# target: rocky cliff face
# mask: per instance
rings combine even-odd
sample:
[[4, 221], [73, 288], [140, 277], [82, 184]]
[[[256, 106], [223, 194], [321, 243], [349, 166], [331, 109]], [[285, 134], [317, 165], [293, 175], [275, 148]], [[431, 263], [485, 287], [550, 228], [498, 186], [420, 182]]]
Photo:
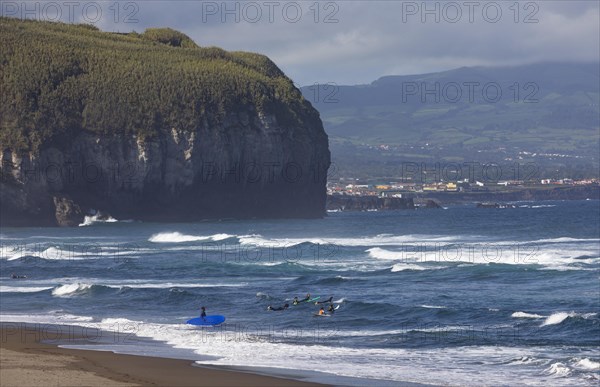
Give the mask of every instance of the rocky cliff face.
[[82, 222], [84, 214], [98, 209], [118, 219], [133, 219], [147, 221], [187, 221], [216, 218], [244, 218], [319, 217], [324, 215], [326, 175], [330, 162], [327, 138], [319, 119], [305, 120], [311, 125], [281, 126], [274, 115], [261, 115], [251, 106], [229, 113], [220, 128], [205, 125], [190, 133], [174, 128], [164, 131], [157, 139], [143, 140], [135, 136], [100, 135], [84, 132], [70, 139], [43, 145], [39, 152], [20, 154], [5, 148], [2, 157], [0, 192], [0, 217], [3, 225], [58, 225], [71, 226]]

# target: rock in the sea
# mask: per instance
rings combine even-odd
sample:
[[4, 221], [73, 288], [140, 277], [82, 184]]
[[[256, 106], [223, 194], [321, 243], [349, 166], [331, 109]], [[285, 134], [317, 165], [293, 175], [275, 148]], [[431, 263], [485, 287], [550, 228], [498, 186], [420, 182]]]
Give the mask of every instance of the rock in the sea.
[[78, 205], [72, 200], [65, 197], [58, 197], [53, 197], [53, 201], [55, 208], [55, 216], [57, 224], [60, 226], [74, 227], [80, 224], [83, 217], [83, 213]]

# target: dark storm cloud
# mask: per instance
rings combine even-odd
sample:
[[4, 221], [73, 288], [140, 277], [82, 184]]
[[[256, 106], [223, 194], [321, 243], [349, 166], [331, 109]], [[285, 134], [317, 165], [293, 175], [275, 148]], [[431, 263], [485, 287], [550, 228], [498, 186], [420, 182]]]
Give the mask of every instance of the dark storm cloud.
[[[269, 56], [298, 84], [333, 82], [346, 84], [365, 83], [387, 74], [423, 73], [473, 65], [508, 65], [547, 61], [598, 61], [600, 42], [599, 2], [595, 1], [566, 1], [520, 1], [515, 8], [515, 1], [415, 1], [299, 1], [213, 2], [191, 1], [157, 1], [119, 2], [119, 18], [115, 17], [114, 2], [101, 3], [105, 12], [96, 25], [107, 31], [142, 31], [148, 27], [168, 26], [186, 33], [202, 46], [219, 46], [229, 50], [258, 51]], [[125, 16], [134, 10], [134, 4], [136, 11], [133, 23], [124, 23]]]

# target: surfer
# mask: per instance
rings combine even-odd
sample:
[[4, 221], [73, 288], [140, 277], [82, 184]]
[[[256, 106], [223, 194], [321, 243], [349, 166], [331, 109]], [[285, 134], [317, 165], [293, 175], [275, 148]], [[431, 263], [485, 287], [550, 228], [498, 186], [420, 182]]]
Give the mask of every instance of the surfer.
[[321, 307], [318, 313], [318, 315], [323, 316], [321, 315], [325, 315], [324, 307]]
[[330, 305], [328, 307], [327, 311], [331, 314], [333, 314], [335, 310], [335, 308], [333, 304], [334, 303], [330, 303]]
[[27, 277], [28, 276], [22, 275], [18, 275], [14, 273], [11, 274], [11, 279], [26, 279]]
[[201, 313], [200, 317], [205, 321], [206, 321], [206, 309], [203, 305], [201, 308]]
[[307, 293], [306, 297], [304, 299], [300, 300], [298, 300], [298, 297], [294, 297], [293, 304], [296, 305], [297, 305], [302, 302], [305, 302], [311, 299], [310, 293]]
[[271, 311], [282, 311], [288, 309], [289, 305], [289, 304], [285, 303], [282, 307], [278, 307], [274, 308], [273, 307], [269, 305], [267, 309]]
[[321, 301], [316, 301], [315, 304], [316, 305], [330, 303], [332, 303], [333, 296], [331, 297], [327, 300]]

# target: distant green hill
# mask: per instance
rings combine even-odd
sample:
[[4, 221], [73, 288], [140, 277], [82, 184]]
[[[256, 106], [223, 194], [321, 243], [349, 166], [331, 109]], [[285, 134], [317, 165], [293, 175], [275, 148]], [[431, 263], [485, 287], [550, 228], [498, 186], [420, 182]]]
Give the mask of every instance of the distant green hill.
[[[488, 157], [488, 160], [518, 158], [519, 152], [555, 154], [586, 157], [574, 159], [580, 164], [597, 165], [600, 146], [600, 64], [541, 63], [514, 67], [466, 67], [438, 73], [406, 76], [386, 76], [368, 85], [346, 86], [307, 86], [302, 88], [302, 92], [320, 112], [332, 144], [333, 158], [342, 169], [359, 153], [364, 163], [372, 163], [373, 172], [378, 168], [377, 164], [388, 163], [392, 160], [418, 161], [426, 159], [463, 160]], [[395, 152], [387, 152], [384, 159], [360, 144], [398, 146]], [[488, 156], [500, 149], [503, 155]], [[559, 166], [569, 164], [563, 156]], [[542, 164], [550, 160], [534, 160]]]

